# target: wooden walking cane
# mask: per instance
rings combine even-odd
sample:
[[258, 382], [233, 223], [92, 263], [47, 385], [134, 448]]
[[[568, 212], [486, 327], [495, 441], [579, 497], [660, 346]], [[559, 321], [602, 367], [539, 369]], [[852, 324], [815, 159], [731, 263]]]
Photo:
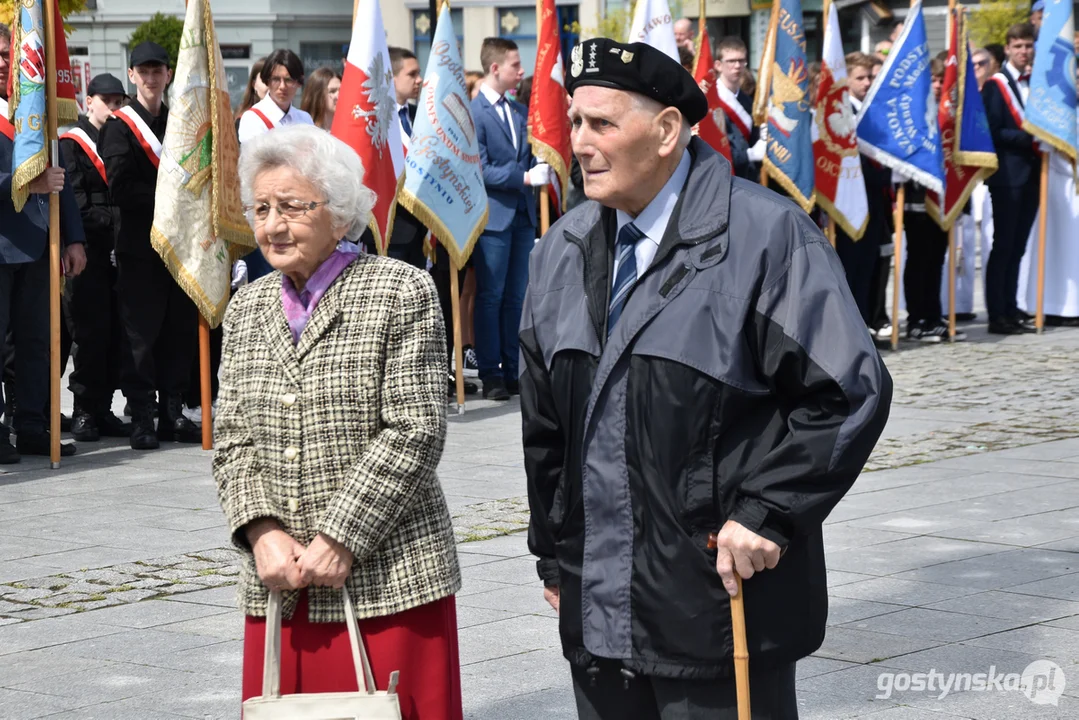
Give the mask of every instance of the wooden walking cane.
[[[743, 584], [742, 579], [736, 572], [737, 594], [730, 599], [730, 603], [734, 649], [733, 655], [734, 659], [738, 720], [751, 720], [751, 698], [749, 676], [749, 657], [745, 618]], [[708, 536], [707, 547], [711, 549], [718, 549], [718, 533], [710, 532]]]
[[[60, 442], [61, 428], [60, 390], [61, 386], [60, 328], [61, 278], [60, 218], [59, 193], [53, 191], [49, 196], [49, 250], [50, 300], [49, 304], [50, 324], [50, 469], [59, 469], [61, 454]], [[59, 167], [57, 120], [57, 81], [55, 35], [55, 0], [45, 0], [43, 9], [46, 50], [46, 139], [49, 149], [49, 166]]]

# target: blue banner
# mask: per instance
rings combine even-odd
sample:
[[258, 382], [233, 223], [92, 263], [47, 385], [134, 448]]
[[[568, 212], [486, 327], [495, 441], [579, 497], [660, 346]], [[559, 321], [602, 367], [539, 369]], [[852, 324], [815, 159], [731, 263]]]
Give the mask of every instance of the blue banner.
[[1026, 103], [1024, 129], [1074, 161], [1077, 150], [1077, 127], [1076, 58], [1073, 46], [1074, 30], [1074, 14], [1072, 0], [1046, 0], [1042, 24], [1036, 44], [1035, 61], [1031, 73], [1029, 98]]
[[770, 84], [767, 97], [767, 152], [764, 163], [770, 177], [780, 184], [791, 197], [808, 212], [815, 203], [814, 186], [815, 173], [812, 140], [812, 99], [807, 96], [809, 83], [806, 56], [806, 37], [800, 0], [775, 0], [779, 3], [774, 31], [774, 56], [768, 79]]
[[957, 117], [959, 129], [954, 151], [954, 163], [960, 166], [973, 166], [997, 169], [997, 159], [986, 112], [982, 100], [967, 38], [963, 37], [961, 41], [965, 50], [965, 67]]
[[463, 267], [487, 221], [487, 198], [483, 179], [475, 125], [471, 113], [465, 82], [465, 72], [447, 3], [443, 4], [432, 45], [405, 165], [405, 179], [397, 202], [410, 211], [428, 228], [445, 248], [458, 268]]
[[902, 33], [890, 52], [857, 117], [857, 136], [861, 152], [898, 173], [939, 194], [943, 191], [943, 157], [938, 120], [938, 102], [933, 96], [930, 69], [931, 56], [928, 48], [921, 0], [917, 1], [911, 8], [905, 20]]
[[13, 60], [12, 69], [12, 91], [9, 110], [15, 131], [12, 174], [12, 198], [16, 211], [21, 211], [29, 195], [28, 184], [45, 170], [47, 163], [45, 144], [46, 93], [45, 36], [42, 3], [37, 0], [26, 4], [18, 3], [19, 15], [12, 38]]

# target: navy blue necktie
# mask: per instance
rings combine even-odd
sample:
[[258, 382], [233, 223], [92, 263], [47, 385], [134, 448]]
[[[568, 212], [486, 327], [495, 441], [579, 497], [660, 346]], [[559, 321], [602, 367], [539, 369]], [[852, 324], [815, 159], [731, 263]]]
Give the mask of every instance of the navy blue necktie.
[[408, 137], [411, 137], [412, 131], [412, 127], [409, 115], [409, 109], [407, 105], [404, 105], [399, 111], [402, 127], [403, 130]]
[[607, 333], [609, 337], [619, 318], [638, 275], [635, 253], [636, 243], [645, 236], [633, 223], [628, 223], [619, 231], [615, 248], [617, 269], [611, 294], [608, 315], [608, 326]]

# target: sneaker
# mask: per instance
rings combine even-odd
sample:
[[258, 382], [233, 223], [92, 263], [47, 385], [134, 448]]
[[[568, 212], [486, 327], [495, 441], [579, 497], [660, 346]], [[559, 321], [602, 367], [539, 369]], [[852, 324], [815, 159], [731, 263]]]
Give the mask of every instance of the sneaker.
[[474, 349], [470, 346], [466, 346], [464, 349], [464, 370], [463, 374], [467, 377], [478, 377], [478, 365]]
[[921, 322], [908, 327], [907, 338], [915, 341], [929, 343], [940, 343], [948, 338], [948, 327], [942, 323], [931, 323]]

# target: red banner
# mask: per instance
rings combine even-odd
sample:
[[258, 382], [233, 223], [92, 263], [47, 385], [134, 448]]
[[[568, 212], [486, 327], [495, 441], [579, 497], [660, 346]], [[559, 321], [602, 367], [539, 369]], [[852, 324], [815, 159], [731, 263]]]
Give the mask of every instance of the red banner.
[[[54, 4], [54, 41], [49, 47], [54, 50], [56, 63], [57, 121], [58, 126], [76, 122], [79, 114], [74, 83], [59, 4]], [[26, 62], [40, 67], [43, 75], [46, 62], [44, 56], [35, 56], [39, 49], [34, 43], [25, 43], [22, 54], [13, 36], [10, 46], [9, 65], [11, 69], [6, 89], [7, 97], [14, 100], [16, 96], [14, 85], [19, 75], [15, 62]], [[21, 6], [16, 4], [16, 15], [12, 24], [19, 23], [23, 20], [20, 14]], [[40, 51], [47, 51], [44, 47]]]
[[697, 51], [693, 76], [704, 92], [708, 103], [709, 112], [696, 127], [696, 132], [700, 138], [725, 157], [731, 165], [733, 175], [733, 163], [729, 140], [726, 130], [726, 116], [721, 104], [716, 85], [719, 80], [716, 73], [709, 38], [702, 22], [697, 44]]
[[537, 38], [538, 47], [528, 114], [528, 131], [533, 153], [539, 161], [549, 164], [553, 171], [551, 184], [557, 200], [555, 204], [559, 211], [564, 211], [569, 177], [569, 169], [571, 160], [570, 127], [568, 117], [569, 97], [564, 88], [564, 68], [561, 56], [561, 44], [555, 0], [538, 0], [536, 8], [539, 31]]

